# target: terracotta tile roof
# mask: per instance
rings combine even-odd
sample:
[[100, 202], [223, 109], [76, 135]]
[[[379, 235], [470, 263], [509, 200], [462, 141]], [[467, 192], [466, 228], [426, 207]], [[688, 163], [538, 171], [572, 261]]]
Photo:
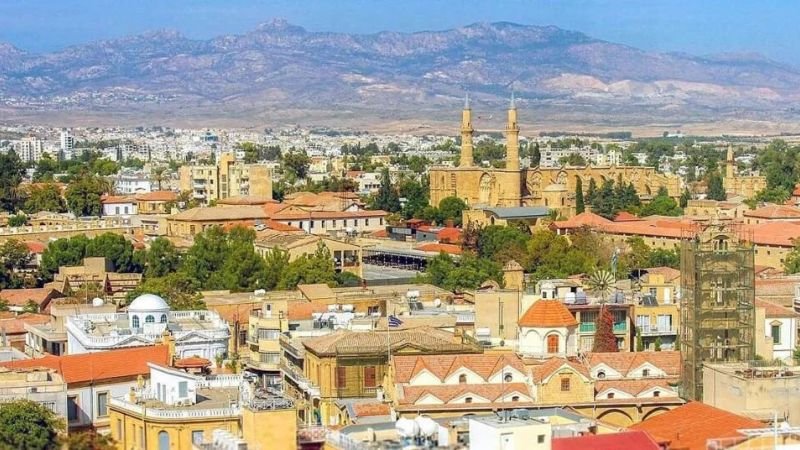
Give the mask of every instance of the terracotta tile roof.
[[9, 335], [27, 333], [24, 326], [25, 324], [38, 325], [50, 323], [50, 316], [46, 314], [23, 313], [15, 316], [11, 312], [11, 317], [6, 317], [0, 318], [0, 330]]
[[622, 211], [614, 218], [614, 222], [623, 222], [638, 221], [642, 220], [641, 218], [634, 215], [626, 211]]
[[601, 353], [595, 352], [587, 353], [586, 360], [590, 368], [594, 368], [600, 364], [604, 364], [620, 373], [623, 377], [628, 376], [629, 372], [638, 368], [647, 363], [664, 371], [668, 377], [676, 377], [680, 376], [680, 369], [681, 363], [679, 351], [661, 351], [659, 352], [617, 352]]
[[[615, 380], [599, 380], [595, 382], [595, 389], [598, 395], [608, 389], [613, 389], [630, 394], [635, 397], [641, 393], [657, 387], [664, 391], [671, 392], [677, 394], [674, 388], [669, 383], [678, 383], [678, 378], [668, 379], [661, 378], [659, 379], [645, 379], [625, 380], [621, 379]], [[603, 400], [602, 398], [597, 400]]]
[[34, 254], [42, 254], [46, 248], [48, 246], [47, 245], [41, 242], [35, 241], [25, 241], [25, 244], [30, 252]]
[[115, 204], [134, 203], [135, 201], [134, 197], [122, 196], [106, 196], [101, 199], [101, 204]]
[[148, 375], [150, 371], [147, 363], [150, 362], [164, 365], [168, 365], [168, 347], [164, 345], [158, 345], [105, 351], [101, 352], [59, 356], [48, 355], [42, 358], [1, 363], [0, 366], [14, 368], [46, 367], [58, 370], [68, 384], [81, 383], [92, 381], [96, 382], [121, 378], [134, 378], [140, 375]]
[[751, 428], [762, 428], [763, 424], [758, 421], [741, 416], [697, 402], [691, 402], [672, 410], [665, 412], [642, 422], [631, 426], [632, 429], [647, 431], [658, 443], [668, 443], [670, 448], [675, 449], [698, 450], [706, 450], [708, 440], [714, 438], [732, 437], [741, 436], [736, 430]]
[[549, 377], [565, 366], [571, 368], [572, 370], [588, 379], [589, 377], [589, 372], [583, 365], [578, 362], [569, 359], [553, 357], [540, 364], [531, 367], [532, 379], [536, 382], [540, 382]]
[[800, 196], [800, 184], [796, 185], [792, 193], [792, 196]]
[[279, 203], [279, 202], [269, 197], [257, 196], [235, 196], [222, 199], [218, 200], [217, 203], [219, 205], [232, 205], [236, 206], [247, 205], [263, 205], [269, 203]]
[[795, 318], [800, 317], [800, 315], [791, 309], [763, 299], [756, 297], [755, 302], [756, 307], [764, 308], [765, 312], [765, 318]]
[[153, 191], [153, 192], [137, 194], [135, 195], [135, 199], [138, 201], [168, 202], [177, 200], [177, 194], [172, 191]]
[[295, 301], [293, 302], [289, 302], [287, 315], [289, 320], [308, 320], [312, 319], [312, 313], [323, 313], [327, 311], [327, 307], [325, 304], [306, 301]]
[[753, 237], [753, 242], [756, 244], [789, 247], [793, 247], [793, 240], [800, 237], [800, 222], [790, 221], [770, 221], [761, 224], [753, 225], [749, 227], [752, 231]]
[[535, 302], [530, 307], [518, 321], [519, 327], [565, 327], [576, 326], [578, 323], [569, 310], [561, 301], [554, 299], [542, 299]]
[[660, 450], [659, 445], [652, 439], [648, 433], [641, 431], [626, 431], [626, 432], [592, 435], [564, 438], [556, 438], [552, 439], [552, 450], [583, 450], [587, 449], [598, 450]]
[[312, 211], [278, 212], [272, 215], [272, 219], [279, 220], [318, 219], [316, 220], [327, 219], [352, 219], [376, 217], [384, 217], [388, 215], [387, 211], [379, 210], [361, 210], [359, 211]]
[[527, 376], [528, 370], [516, 354], [460, 354], [458, 355], [398, 355], [393, 357], [392, 365], [395, 371], [395, 382], [400, 383], [407, 383], [422, 370], [426, 369], [435, 376], [442, 380], [462, 368], [466, 368], [475, 373], [486, 381], [509, 365]]
[[759, 278], [755, 279], [755, 295], [764, 299], [782, 298], [789, 302], [794, 298], [795, 290], [795, 286], [800, 285], [800, 277], [790, 275], [781, 277], [761, 279]]
[[369, 237], [376, 238], [388, 238], [388, 234], [387, 230], [383, 229], [379, 230], [377, 230], [369, 234]]
[[660, 267], [644, 268], [649, 274], [658, 274], [664, 277], [665, 282], [670, 282], [676, 280], [680, 278], [681, 274], [680, 270], [668, 267]]
[[443, 252], [449, 254], [458, 255], [462, 254], [462, 248], [458, 245], [451, 244], [431, 243], [424, 243], [426, 244], [419, 245], [414, 249], [425, 252], [433, 252], [438, 253]]
[[304, 340], [303, 344], [307, 350], [319, 355], [354, 354], [382, 353], [387, 350], [387, 339], [394, 351], [409, 346], [423, 352], [466, 353], [473, 351], [477, 353], [481, 349], [464, 344], [455, 343], [453, 334], [448, 332], [428, 327], [421, 327], [408, 330], [392, 331], [388, 333], [380, 331], [352, 331], [341, 329], [325, 336], [315, 337]]
[[259, 206], [239, 206], [237, 207], [197, 207], [180, 212], [169, 217], [170, 220], [183, 221], [228, 221], [243, 220], [266, 219], [268, 214]]
[[751, 217], [769, 219], [800, 219], [800, 208], [782, 205], [768, 205], [752, 210], [745, 211], [743, 215], [747, 217]]
[[564, 221], [557, 221], [553, 222], [553, 226], [557, 228], [564, 229], [580, 228], [586, 226], [593, 227], [606, 225], [613, 223], [609, 220], [596, 214], [589, 212], [583, 212], [572, 217]]
[[25, 306], [29, 300], [33, 300], [40, 307], [51, 298], [62, 297], [60, 292], [51, 288], [31, 288], [27, 289], [7, 289], [0, 291], [0, 299], [6, 300], [11, 306]]
[[412, 386], [404, 385], [400, 387], [402, 394], [398, 399], [398, 403], [403, 404], [413, 404], [420, 399], [429, 394], [434, 396], [443, 402], [447, 403], [465, 394], [473, 394], [485, 398], [491, 403], [501, 400], [502, 396], [516, 392], [530, 397], [531, 395], [529, 388], [525, 383], [498, 383], [496, 384], [467, 384], [445, 385]]
[[382, 416], [390, 414], [390, 407], [388, 403], [382, 403], [376, 401], [372, 402], [366, 402], [356, 403], [352, 406], [357, 417]]
[[267, 228], [277, 231], [286, 232], [299, 232], [303, 231], [302, 229], [297, 227], [288, 225], [278, 221], [272, 219], [268, 219], [266, 223]]

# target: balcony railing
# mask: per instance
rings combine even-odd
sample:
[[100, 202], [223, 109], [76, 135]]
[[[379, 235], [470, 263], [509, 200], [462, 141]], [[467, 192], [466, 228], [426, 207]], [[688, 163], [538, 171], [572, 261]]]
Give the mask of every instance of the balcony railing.
[[312, 397], [320, 397], [320, 388], [314, 384], [301, 373], [297, 370], [284, 362], [279, 365], [280, 370], [287, 376], [295, 382], [295, 384], [307, 394]]
[[[589, 323], [583, 322], [585, 323], [580, 323], [579, 328], [579, 333], [594, 333], [596, 330], [596, 324], [593, 322], [587, 322]], [[617, 322], [619, 323], [614, 323], [613, 327], [613, 331], [616, 333], [624, 332], [627, 331], [627, 322]]]
[[120, 398], [110, 398], [109, 405], [113, 407], [121, 408], [139, 415], [145, 418], [162, 419], [191, 419], [214, 418], [237, 418], [241, 413], [241, 408], [237, 406], [226, 408], [190, 409], [177, 407], [175, 408], [148, 408], [142, 405], [136, 404]]
[[668, 326], [660, 325], [662, 326], [647, 324], [643, 324], [641, 325], [637, 325], [638, 332], [642, 335], [669, 335], [677, 333], [677, 329], [673, 326]]

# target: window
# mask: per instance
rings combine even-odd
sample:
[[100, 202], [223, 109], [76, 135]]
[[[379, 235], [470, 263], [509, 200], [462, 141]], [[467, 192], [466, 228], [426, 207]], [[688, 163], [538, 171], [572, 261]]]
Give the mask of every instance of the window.
[[315, 222], [316, 221], [312, 220], [310, 222], [310, 227], [312, 230], [315, 226]]
[[598, 371], [596, 376], [598, 379], [602, 379], [606, 378], [606, 374], [604, 370], [599, 370], [601, 371]]
[[145, 323], [155, 323], [155, 317], [152, 315], [147, 315], [145, 319]]
[[471, 397], [466, 397], [465, 399], [465, 403], [469, 403], [468, 404], [473, 402], [473, 398]]
[[170, 448], [170, 441], [169, 434], [165, 431], [161, 430], [158, 434], [158, 450], [169, 450]]
[[460, 375], [459, 376], [459, 384], [465, 384], [467, 383], [467, 379], [466, 374], [462, 374]]
[[258, 338], [261, 340], [276, 340], [279, 338], [279, 334], [280, 334], [278, 330], [266, 329], [259, 329], [258, 332]]
[[121, 419], [117, 419], [116, 428], [116, 440], [119, 441], [123, 440], [123, 428], [122, 421]]
[[139, 318], [138, 316], [133, 316], [132, 319], [132, 327], [134, 328], [138, 328], [140, 327], [140, 323]]
[[246, 344], [247, 338], [247, 330], [241, 330], [239, 331], [238, 340], [238, 345], [241, 346]]
[[505, 373], [504, 376], [504, 382], [509, 383], [513, 381], [513, 375], [510, 373]]
[[202, 444], [203, 442], [203, 431], [201, 430], [196, 430], [192, 431], [192, 443], [195, 444]]
[[338, 367], [337, 368], [337, 380], [336, 384], [338, 388], [342, 388], [346, 386], [346, 367], [340, 366]]
[[512, 396], [512, 402], [518, 402], [520, 398], [519, 396]]
[[552, 334], [547, 336], [547, 352], [550, 354], [558, 353], [559, 349], [559, 338], [557, 334]]
[[366, 220], [365, 218], [365, 225], [368, 226], [369, 226], [369, 221], [371, 220], [367, 218]]
[[368, 366], [364, 368], [364, 387], [372, 388], [377, 386], [376, 371], [376, 366]]
[[780, 330], [781, 326], [779, 325], [772, 325], [771, 328], [771, 333], [773, 344], [779, 344], [781, 341], [780, 332], [782, 331]]
[[608, 399], [613, 399], [615, 394], [612, 392], [613, 393], [608, 393], [607, 396]]
[[77, 396], [67, 396], [67, 411], [68, 421], [72, 422], [78, 420], [78, 411]]
[[117, 205], [115, 208], [115, 215], [119, 215], [120, 213], [120, 209]]
[[259, 358], [261, 363], [272, 364], [280, 364], [280, 353], [276, 352], [272, 352], [270, 353], [259, 353]]
[[570, 379], [568, 378], [562, 378], [561, 381], [561, 391], [566, 392], [566, 391], [570, 391]]
[[545, 442], [545, 435], [538, 435], [537, 438], [537, 443], [542, 444]]
[[653, 397], [660, 397], [660, 391], [654, 391], [653, 393]]
[[108, 396], [108, 392], [102, 392], [97, 394], [97, 417], [106, 417], [108, 414], [107, 404]]
[[160, 323], [167, 323], [167, 316], [166, 314], [162, 314], [160, 318]]
[[642, 371], [642, 375], [643, 377], [647, 377], [651, 374], [650, 373], [649, 369], [643, 369]]
[[178, 394], [180, 398], [184, 398], [188, 396], [188, 382], [186, 381], [180, 381], [178, 384]]

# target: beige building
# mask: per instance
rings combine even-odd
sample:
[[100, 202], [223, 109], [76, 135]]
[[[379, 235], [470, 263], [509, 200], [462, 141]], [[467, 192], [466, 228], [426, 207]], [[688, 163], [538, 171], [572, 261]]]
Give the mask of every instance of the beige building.
[[462, 142], [460, 163], [458, 167], [436, 167], [430, 169], [430, 204], [436, 207], [445, 197], [454, 196], [462, 199], [471, 207], [497, 207], [542, 206], [557, 210], [565, 216], [573, 216], [575, 208], [575, 192], [577, 180], [582, 180], [583, 189], [587, 189], [592, 178], [598, 186], [605, 181], [621, 179], [634, 184], [638, 193], [644, 197], [655, 195], [659, 188], [665, 187], [673, 198], [681, 196], [681, 185], [679, 177], [657, 173], [653, 167], [639, 167], [619, 166], [599, 167], [521, 168], [519, 157], [519, 130], [516, 107], [513, 97], [507, 115], [506, 136], [507, 157], [505, 168], [488, 168], [476, 165], [473, 159], [473, 138], [472, 111], [467, 101], [462, 112], [461, 133]]
[[800, 366], [757, 366], [746, 363], [714, 363], [703, 365], [703, 403], [740, 415], [764, 421], [770, 421], [777, 412], [779, 421], [788, 419], [793, 424], [800, 416], [800, 403], [796, 400], [800, 392]]
[[767, 187], [766, 177], [762, 176], [738, 176], [736, 173], [736, 163], [734, 156], [733, 147], [729, 146], [727, 151], [725, 165], [725, 176], [723, 179], [723, 185], [728, 196], [740, 196], [746, 198], [751, 198]]
[[361, 246], [343, 241], [325, 237], [302, 233], [288, 233], [269, 230], [258, 234], [254, 245], [256, 252], [264, 258], [272, 249], [279, 249], [288, 253], [290, 262], [306, 254], [313, 255], [320, 244], [327, 248], [334, 260], [336, 271], [347, 271], [363, 278], [362, 251]]
[[221, 155], [216, 165], [190, 166], [182, 166], [179, 170], [179, 185], [182, 192], [192, 192], [192, 197], [202, 204], [208, 204], [212, 201], [238, 196], [247, 196], [272, 197], [272, 187], [271, 168], [263, 164], [246, 164], [236, 161], [234, 154], [228, 153]]

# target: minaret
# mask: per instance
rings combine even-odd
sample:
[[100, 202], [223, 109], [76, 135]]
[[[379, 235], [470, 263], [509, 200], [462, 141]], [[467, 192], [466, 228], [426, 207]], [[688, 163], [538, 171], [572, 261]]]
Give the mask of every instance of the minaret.
[[736, 164], [735, 163], [733, 146], [730, 143], [727, 150], [726, 161], [726, 180], [732, 180], [735, 176], [735, 168]]
[[507, 154], [506, 169], [515, 170], [520, 170], [519, 151], [519, 127], [517, 121], [517, 111], [513, 91], [512, 93], [510, 105], [508, 112], [508, 120], [506, 128], [507, 144]]
[[471, 121], [471, 117], [472, 117], [468, 94], [466, 93], [464, 107], [462, 111], [461, 134], [461, 146], [460, 167], [469, 167], [473, 166], [473, 140], [474, 130]]

